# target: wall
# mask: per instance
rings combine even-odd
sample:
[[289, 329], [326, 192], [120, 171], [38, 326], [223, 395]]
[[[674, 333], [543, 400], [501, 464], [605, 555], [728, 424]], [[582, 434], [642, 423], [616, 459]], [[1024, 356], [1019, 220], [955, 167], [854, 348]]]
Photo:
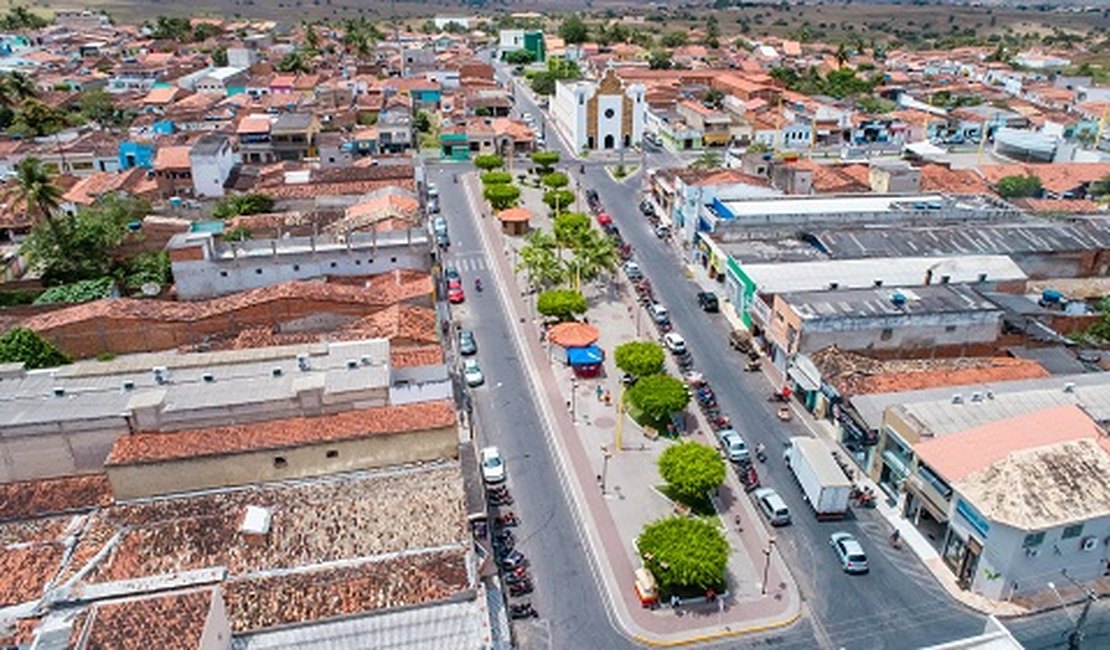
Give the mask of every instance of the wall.
[[[622, 116], [624, 108], [624, 94], [616, 95], [597, 95], [597, 134], [594, 147], [599, 150], [610, 149], [622, 149]], [[609, 136], [613, 137], [611, 146], [606, 147], [606, 140]], [[607, 117], [607, 111], [612, 111], [612, 117]]]
[[585, 102], [579, 105], [579, 96], [585, 97], [585, 90], [580, 91], [580, 86], [576, 83], [569, 83], [557, 82], [554, 98], [551, 102], [551, 110], [561, 129], [570, 141], [575, 152], [581, 151], [587, 144], [585, 127], [586, 117]]
[[76, 429], [63, 431], [56, 424], [42, 425], [42, 434], [19, 437], [9, 437], [7, 431], [0, 441], [0, 482], [6, 482], [96, 472], [100, 471], [118, 435], [127, 431], [126, 421], [121, 417], [113, 417], [82, 423], [88, 430]]
[[229, 176], [235, 163], [230, 143], [229, 141], [225, 141], [216, 155], [196, 155], [190, 156], [194, 189], [196, 197], [224, 197], [224, 184]]
[[[361, 439], [306, 445], [298, 447], [135, 465], [106, 467], [107, 473], [117, 500], [221, 487], [317, 476], [446, 458], [457, 458], [458, 436], [455, 426], [416, 432], [376, 435]], [[285, 462], [284, 467], [275, 467], [275, 459], [281, 457]], [[328, 451], [338, 453], [333, 459], [328, 457]]]
[[990, 312], [941, 313], [912, 314], [874, 318], [847, 318], [816, 321], [808, 320], [803, 322], [801, 340], [798, 351], [813, 352], [835, 344], [843, 350], [893, 350], [906, 351], [967, 344], [992, 343], [997, 340], [1001, 331], [1002, 311]]

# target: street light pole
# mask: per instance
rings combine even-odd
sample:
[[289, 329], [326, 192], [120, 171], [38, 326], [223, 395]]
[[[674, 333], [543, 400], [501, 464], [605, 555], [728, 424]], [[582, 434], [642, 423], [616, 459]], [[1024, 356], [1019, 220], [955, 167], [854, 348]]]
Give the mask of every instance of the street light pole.
[[612, 455], [607, 446], [602, 444], [601, 449], [603, 453], [603, 471], [601, 477], [601, 489], [603, 496], [606, 492], [607, 472], [608, 463]]
[[765, 563], [761, 588], [761, 595], [766, 595], [767, 591], [767, 583], [769, 575], [769, 568], [772, 554], [775, 543], [774, 537], [768, 538], [768, 546], [763, 551], [765, 555]]
[[572, 422], [576, 422], [576, 391], [578, 383], [576, 378], [572, 378], [571, 407]]
[[1088, 618], [1091, 606], [1098, 600], [1098, 596], [1093, 590], [1077, 581], [1068, 574], [1066, 568], [1061, 569], [1061, 574], [1076, 586], [1084, 590], [1086, 595], [1084, 606], [1078, 618], [1075, 622], [1075, 628], [1068, 634], [1068, 646], [1069, 650], [1080, 650], [1084, 636], [1083, 628]]

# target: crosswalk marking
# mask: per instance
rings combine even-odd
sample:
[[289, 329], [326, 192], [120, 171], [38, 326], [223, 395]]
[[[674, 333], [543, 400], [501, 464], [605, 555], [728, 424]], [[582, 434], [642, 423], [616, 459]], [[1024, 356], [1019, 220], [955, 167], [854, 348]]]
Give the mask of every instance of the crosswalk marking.
[[484, 258], [464, 257], [456, 259], [452, 259], [448, 262], [453, 265], [461, 272], [486, 270], [488, 267]]

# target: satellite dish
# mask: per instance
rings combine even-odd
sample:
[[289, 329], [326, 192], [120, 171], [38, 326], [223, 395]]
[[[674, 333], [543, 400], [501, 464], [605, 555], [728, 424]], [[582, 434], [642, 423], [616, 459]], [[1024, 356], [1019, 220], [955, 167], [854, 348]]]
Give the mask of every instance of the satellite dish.
[[141, 291], [144, 296], [148, 297], [152, 297], [156, 296], [160, 293], [161, 289], [160, 284], [152, 282], [146, 282], [141, 287]]

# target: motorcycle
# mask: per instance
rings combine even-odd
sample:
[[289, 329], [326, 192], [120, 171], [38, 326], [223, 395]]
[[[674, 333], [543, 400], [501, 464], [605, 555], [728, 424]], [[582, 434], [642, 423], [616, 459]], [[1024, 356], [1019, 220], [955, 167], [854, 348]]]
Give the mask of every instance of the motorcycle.
[[761, 371], [762, 367], [759, 361], [749, 361], [745, 366], [745, 371], [750, 372], [756, 372]]
[[515, 526], [519, 525], [520, 521], [517, 515], [512, 511], [508, 511], [508, 512], [497, 517], [495, 521], [499, 526], [506, 527]]
[[481, 280], [476, 278], [475, 280], [475, 284], [474, 284], [476, 292], [481, 293], [483, 290], [483, 285], [481, 281]]
[[509, 610], [510, 619], [518, 619], [538, 617], [538, 614], [533, 607], [530, 602], [526, 602], [518, 604], [510, 605]]
[[503, 547], [507, 550], [512, 549], [515, 545], [515, 537], [511, 531], [507, 529], [501, 529], [494, 533], [494, 543]]
[[526, 582], [531, 582], [531, 577], [523, 566], [516, 570], [508, 572], [504, 577], [504, 581], [508, 584], [518, 584]]
[[761, 463], [766, 463], [767, 457], [766, 451], [764, 446], [761, 444], [756, 448], [755, 453], [757, 460]]
[[510, 596], [516, 597], [528, 594], [534, 592], [534, 584], [530, 581], [525, 581], [523, 582], [515, 583], [508, 585], [508, 588]]
[[515, 569], [521, 567], [526, 567], [529, 563], [526, 557], [518, 550], [513, 549], [506, 552], [499, 557], [499, 564], [505, 569]]

